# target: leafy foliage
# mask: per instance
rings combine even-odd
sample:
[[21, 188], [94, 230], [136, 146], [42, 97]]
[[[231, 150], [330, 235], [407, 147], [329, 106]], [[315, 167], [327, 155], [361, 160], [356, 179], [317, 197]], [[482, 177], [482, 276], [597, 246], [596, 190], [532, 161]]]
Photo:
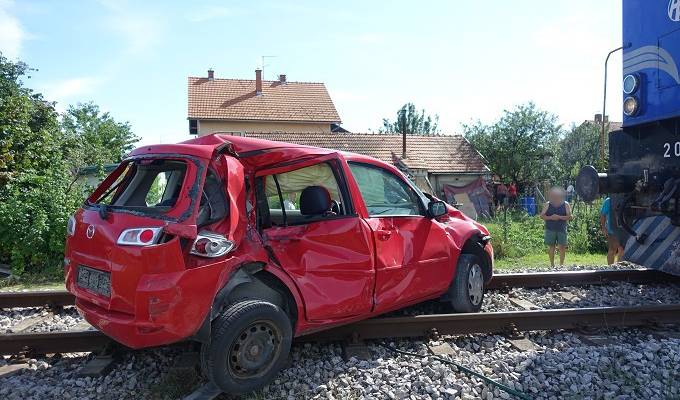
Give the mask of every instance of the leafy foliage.
[[[545, 246], [543, 242], [544, 232], [544, 223], [538, 216], [532, 217], [523, 212], [509, 210], [506, 217], [501, 212], [494, 218], [485, 223], [491, 234], [495, 255], [498, 259], [509, 258], [517, 258], [531, 254], [545, 253]], [[574, 219], [568, 223], [568, 237], [569, 245], [568, 252], [579, 254], [600, 254], [606, 252], [607, 247], [605, 239], [599, 230], [599, 211], [601, 203], [596, 202], [591, 205], [580, 202], [572, 205]]]
[[93, 166], [102, 167], [107, 163], [119, 163], [125, 154], [132, 150], [133, 146], [139, 139], [132, 132], [129, 123], [121, 123], [114, 120], [107, 112], [101, 113], [98, 106], [93, 103], [87, 103], [69, 107], [62, 117], [62, 129], [66, 140], [68, 144], [66, 157], [75, 175], [83, 166]]
[[[559, 160], [564, 180], [573, 180], [577, 175], [581, 167], [588, 165], [592, 165], [601, 170], [606, 170], [608, 161], [600, 159], [600, 135], [601, 129], [600, 125], [590, 122], [586, 122], [577, 126], [573, 126], [571, 130], [565, 134], [559, 145]], [[605, 147], [605, 154], [609, 151]]]
[[492, 171], [504, 181], [514, 181], [522, 185], [547, 179], [554, 180], [559, 173], [556, 164], [552, 159], [557, 152], [557, 145], [562, 129], [554, 114], [538, 109], [532, 102], [516, 107], [510, 111], [506, 110], [498, 121], [488, 126], [479, 121], [470, 125], [463, 125], [464, 135], [485, 158]]
[[439, 134], [438, 122], [439, 124], [439, 115], [430, 116], [425, 114], [425, 109], [418, 111], [413, 103], [408, 103], [400, 108], [394, 121], [387, 119], [383, 119], [383, 127], [379, 131], [382, 133], [393, 133], [421, 135]]
[[70, 108], [63, 117], [63, 126], [59, 122], [54, 105], [24, 86], [22, 79], [27, 78], [31, 70], [25, 63], [11, 62], [0, 54], [0, 263], [9, 263], [17, 276], [26, 271], [52, 270], [60, 264], [63, 256], [66, 225], [68, 218], [83, 200], [86, 189], [77, 179], [79, 170], [85, 165], [118, 162], [137, 139], [131, 132], [129, 125], [116, 122], [107, 113], [101, 114], [97, 106], [90, 103]]

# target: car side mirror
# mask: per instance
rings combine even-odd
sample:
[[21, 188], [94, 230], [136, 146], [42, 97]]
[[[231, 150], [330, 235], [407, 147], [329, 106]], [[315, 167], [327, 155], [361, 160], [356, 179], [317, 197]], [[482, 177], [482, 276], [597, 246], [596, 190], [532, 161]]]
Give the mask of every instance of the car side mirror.
[[446, 204], [442, 201], [431, 201], [428, 206], [428, 212], [432, 218], [436, 218], [446, 214], [447, 213], [447, 209]]

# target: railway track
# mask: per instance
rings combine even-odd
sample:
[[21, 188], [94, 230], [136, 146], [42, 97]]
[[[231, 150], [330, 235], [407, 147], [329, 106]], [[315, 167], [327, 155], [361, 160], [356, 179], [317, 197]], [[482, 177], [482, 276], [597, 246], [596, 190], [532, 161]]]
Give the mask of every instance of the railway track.
[[[524, 288], [535, 288], [555, 286], [575, 286], [598, 285], [622, 281], [637, 284], [662, 283], [680, 283], [680, 276], [669, 275], [659, 271], [650, 269], [638, 269], [636, 270], [593, 270], [525, 273], [497, 274], [487, 286], [487, 290], [495, 290], [519, 287]], [[21, 307], [66, 306], [75, 304], [73, 295], [63, 289], [57, 291], [0, 292], [0, 309]]]
[[[521, 331], [564, 329], [631, 327], [668, 324], [680, 324], [680, 304], [666, 304], [628, 307], [603, 307], [455, 314], [444, 314], [370, 319], [301, 337], [300, 341], [326, 341], [430, 336], [434, 334], [447, 335], [479, 333], [509, 333]], [[582, 271], [506, 274], [496, 274], [488, 289], [497, 289], [517, 287], [532, 288], [551, 286], [595, 285], [618, 281], [634, 283], [680, 283], [680, 278], [664, 274], [654, 270], [601, 270], [597, 271]], [[93, 351], [103, 347], [111, 341], [97, 330], [86, 330], [34, 333], [20, 333], [0, 335], [0, 354], [15, 354], [25, 352], [37, 354]], [[0, 308], [45, 306], [43, 305], [64, 306], [73, 304], [73, 297], [66, 291], [0, 293]]]

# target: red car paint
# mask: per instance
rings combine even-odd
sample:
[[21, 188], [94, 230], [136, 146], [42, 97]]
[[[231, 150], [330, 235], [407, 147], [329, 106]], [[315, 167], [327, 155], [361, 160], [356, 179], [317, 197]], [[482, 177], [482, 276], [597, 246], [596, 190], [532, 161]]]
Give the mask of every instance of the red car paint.
[[[487, 229], [448, 205], [448, 213], [435, 219], [420, 215], [393, 217], [370, 216], [348, 163], [355, 162], [380, 168], [407, 182], [402, 173], [392, 166], [366, 156], [278, 142], [215, 134], [172, 145], [143, 146], [130, 153], [130, 159], [171, 159], [185, 162], [187, 167], [185, 181], [174, 206], [161, 218], [111, 208], [102, 213], [96, 205], [87, 203], [74, 214], [75, 230], [67, 239], [65, 264], [66, 286], [76, 297], [76, 306], [85, 319], [107, 335], [132, 348], [162, 345], [186, 339], [195, 334], [209, 315], [217, 294], [228, 282], [233, 272], [246, 262], [259, 262], [290, 291], [297, 307], [296, 336], [363, 319], [440, 296], [446, 292], [455, 273], [457, 259], [465, 242], [475, 235], [488, 236]], [[355, 215], [294, 226], [274, 226], [258, 231], [254, 189], [255, 178], [329, 161], [341, 173]], [[202, 185], [209, 167], [227, 188], [228, 217], [208, 225], [210, 231], [221, 233], [236, 245], [235, 249], [219, 259], [202, 258], [189, 253], [190, 246], [198, 231], [196, 215], [199, 205], [191, 191]], [[170, 239], [162, 243], [142, 247], [119, 245], [115, 242], [124, 229], [161, 226]], [[76, 275], [80, 265], [110, 273], [110, 297], [79, 287]], [[110, 175], [87, 201], [94, 202], [123, 174], [123, 166]], [[492, 264], [493, 251], [488, 242], [483, 248]]]

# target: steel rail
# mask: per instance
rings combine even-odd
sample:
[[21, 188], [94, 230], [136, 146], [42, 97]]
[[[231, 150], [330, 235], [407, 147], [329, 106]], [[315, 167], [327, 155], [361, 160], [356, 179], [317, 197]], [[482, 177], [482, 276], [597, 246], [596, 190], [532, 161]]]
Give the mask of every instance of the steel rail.
[[[521, 331], [590, 328], [605, 328], [651, 326], [663, 324], [680, 324], [680, 303], [669, 305], [658, 305], [541, 310], [456, 314], [445, 314], [390, 318], [378, 318], [366, 320], [299, 337], [295, 341], [304, 342], [325, 342], [345, 340], [379, 339], [417, 337], [424, 337], [436, 333], [442, 335], [502, 333]], [[27, 351], [36, 354], [95, 351], [105, 346], [111, 339], [94, 330], [24, 334], [10, 334], [0, 335], [0, 355], [16, 354]]]
[[597, 285], [620, 281], [638, 284], [663, 283], [680, 283], [680, 276], [671, 275], [654, 269], [627, 269], [623, 270], [606, 269], [600, 270], [563, 271], [502, 274], [496, 274], [485, 288], [490, 290], [515, 287], [530, 288], [537, 288], [553, 286], [574, 286]]
[[[526, 273], [496, 274], [485, 288], [489, 290], [518, 287], [529, 288], [536, 288], [554, 286], [577, 286], [603, 284], [619, 281], [623, 281], [637, 284], [660, 283], [680, 283], [680, 276], [675, 276], [651, 269], [639, 269], [635, 270], [592, 270]], [[53, 291], [0, 292], [0, 308], [55, 306], [66, 306], [75, 304], [73, 295], [64, 290]]]
[[326, 341], [393, 338], [422, 337], [435, 333], [444, 335], [501, 333], [520, 331], [532, 331], [562, 329], [630, 327], [680, 323], [680, 303], [670, 305], [652, 305], [640, 306], [579, 308], [521, 311], [428, 315], [408, 317], [382, 318], [370, 319], [305, 336], [298, 338], [304, 341]]
[[75, 331], [49, 332], [8, 334], [0, 335], [0, 355], [5, 355], [18, 354], [24, 352], [29, 352], [35, 354], [64, 353], [77, 352], [86, 352], [99, 350], [103, 348], [113, 340], [96, 330], [79, 330]]
[[65, 290], [53, 290], [51, 291], [33, 291], [11, 292], [0, 292], [0, 309], [5, 308], [30, 307], [57, 306], [64, 306], [73, 305], [75, 300], [72, 294]]

